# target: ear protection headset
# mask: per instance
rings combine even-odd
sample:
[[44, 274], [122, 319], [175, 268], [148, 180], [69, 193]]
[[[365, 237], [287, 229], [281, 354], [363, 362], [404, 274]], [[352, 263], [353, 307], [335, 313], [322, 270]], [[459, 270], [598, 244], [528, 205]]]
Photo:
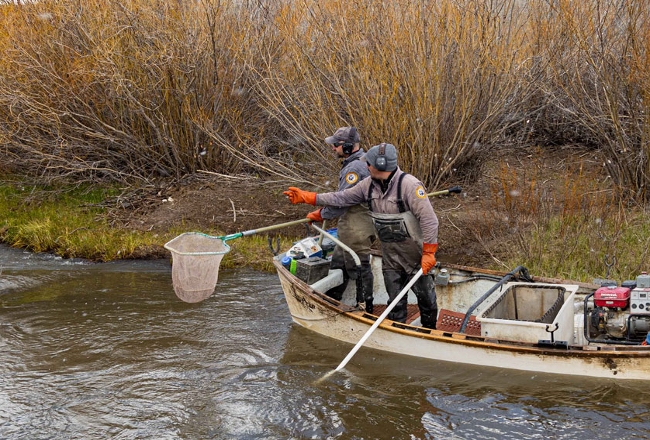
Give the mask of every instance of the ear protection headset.
[[386, 143], [383, 143], [379, 145], [378, 154], [377, 158], [376, 158], [374, 167], [378, 170], [381, 171], [385, 171], [387, 166], [387, 160], [385, 154]]
[[354, 147], [355, 142], [354, 141], [357, 134], [357, 131], [355, 127], [351, 127], [349, 132], [349, 136], [345, 143], [342, 146], [342, 152], [347, 155], [351, 154]]

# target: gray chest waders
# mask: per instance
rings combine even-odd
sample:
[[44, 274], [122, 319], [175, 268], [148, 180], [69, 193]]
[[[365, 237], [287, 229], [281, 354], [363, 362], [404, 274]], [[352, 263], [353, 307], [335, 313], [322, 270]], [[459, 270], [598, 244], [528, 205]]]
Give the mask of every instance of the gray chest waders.
[[[398, 182], [397, 193], [397, 204], [400, 212], [392, 214], [378, 213], [372, 212], [371, 202], [372, 184], [368, 194], [368, 204], [382, 248], [382, 269], [386, 289], [391, 303], [412, 275], [419, 267], [422, 255], [422, 232], [419, 221], [411, 211], [407, 209], [401, 197], [401, 180], [405, 174], [402, 174]], [[418, 300], [421, 323], [423, 327], [435, 329], [437, 318], [437, 303], [434, 284], [431, 276], [422, 276], [413, 284], [412, 289]], [[405, 323], [407, 316], [407, 296], [405, 295], [389, 314], [388, 318], [395, 321]]]
[[407, 209], [402, 198], [401, 184], [406, 173], [400, 175], [397, 184], [397, 205], [400, 212], [391, 214], [373, 212], [371, 204], [373, 186], [369, 186], [368, 197], [368, 205], [378, 237], [381, 243], [382, 251], [382, 266], [394, 270], [402, 270], [410, 273], [416, 271], [420, 263], [422, 251], [422, 231], [418, 220], [412, 212]]

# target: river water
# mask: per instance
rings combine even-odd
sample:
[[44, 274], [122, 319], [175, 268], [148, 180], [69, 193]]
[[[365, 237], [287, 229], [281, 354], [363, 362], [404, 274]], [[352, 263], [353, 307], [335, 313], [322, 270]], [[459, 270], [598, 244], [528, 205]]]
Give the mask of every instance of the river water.
[[145, 261], [92, 264], [0, 247], [0, 439], [78, 439], [101, 438], [130, 439], [511, 439], [650, 438], [650, 384], [596, 379], [581, 379], [468, 367], [359, 350], [344, 371], [322, 378], [339, 364], [352, 347], [292, 325], [277, 276], [245, 269], [221, 271], [215, 294], [200, 304], [186, 304], [177, 299], [172, 288], [169, 261]]

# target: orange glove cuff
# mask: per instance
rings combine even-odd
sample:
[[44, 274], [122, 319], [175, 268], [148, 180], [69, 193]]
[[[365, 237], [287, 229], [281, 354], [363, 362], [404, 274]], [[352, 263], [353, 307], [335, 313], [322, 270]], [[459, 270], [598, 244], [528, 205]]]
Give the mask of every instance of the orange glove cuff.
[[434, 244], [428, 243], [423, 243], [423, 253], [431, 253], [435, 254], [435, 251], [436, 253], [438, 247], [438, 243], [432, 243]]
[[435, 253], [438, 247], [437, 243], [433, 244], [429, 243], [423, 243], [423, 251], [421, 259], [421, 267], [424, 275], [428, 274], [429, 271], [435, 266], [437, 262], [435, 257]]
[[311, 192], [303, 191], [303, 198], [305, 202], [305, 203], [316, 206], [316, 197], [317, 193], [313, 192]]

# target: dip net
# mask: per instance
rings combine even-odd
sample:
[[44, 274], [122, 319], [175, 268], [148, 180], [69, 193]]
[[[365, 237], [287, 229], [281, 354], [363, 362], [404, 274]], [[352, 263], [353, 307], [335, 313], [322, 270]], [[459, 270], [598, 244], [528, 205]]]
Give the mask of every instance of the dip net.
[[180, 235], [163, 246], [172, 253], [172, 280], [175, 293], [184, 302], [195, 303], [205, 300], [214, 292], [217, 282], [220, 262], [225, 254], [231, 249], [221, 238], [194, 232], [189, 232]]

